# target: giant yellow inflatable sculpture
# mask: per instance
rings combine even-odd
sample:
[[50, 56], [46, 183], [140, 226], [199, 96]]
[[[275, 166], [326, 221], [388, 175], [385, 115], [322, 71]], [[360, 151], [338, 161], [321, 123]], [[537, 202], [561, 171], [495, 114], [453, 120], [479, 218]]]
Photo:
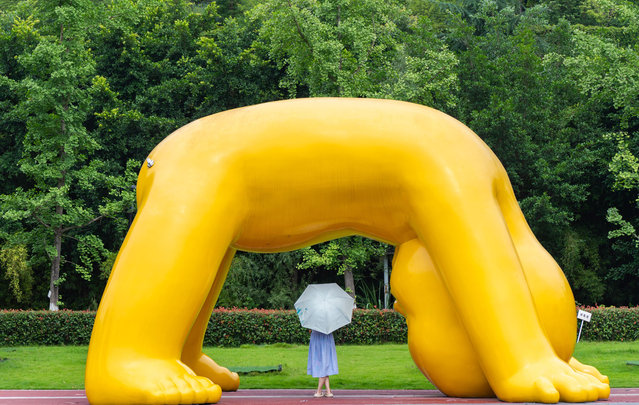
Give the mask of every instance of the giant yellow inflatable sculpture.
[[138, 183], [138, 213], [121, 249], [100, 305], [90, 344], [86, 372], [86, 392], [91, 404], [184, 404], [218, 402], [222, 390], [236, 390], [240, 379], [201, 352], [205, 328], [236, 250], [273, 252], [289, 250], [356, 233], [398, 246], [390, 284], [399, 310], [408, 320], [410, 354], [420, 369], [441, 391], [452, 396], [496, 396], [504, 401], [579, 402], [608, 398], [609, 382], [598, 371], [571, 358], [575, 342], [576, 320], [573, 296], [561, 270], [532, 234], [518, 206], [505, 171], [495, 155], [469, 128], [437, 110], [403, 102], [357, 99], [306, 99], [270, 103], [219, 113], [196, 121], [171, 134], [153, 150], [140, 172]]

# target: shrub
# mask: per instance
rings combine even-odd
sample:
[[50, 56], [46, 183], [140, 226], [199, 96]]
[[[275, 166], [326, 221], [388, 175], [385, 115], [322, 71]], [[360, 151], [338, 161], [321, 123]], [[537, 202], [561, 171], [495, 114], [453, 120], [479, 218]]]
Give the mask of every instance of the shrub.
[[214, 311], [210, 320], [204, 340], [204, 345], [221, 346], [239, 346], [243, 344], [267, 344], [279, 342], [286, 343], [299, 343], [308, 342], [307, 332], [300, 325], [295, 311], [289, 310], [229, 309], [221, 308]]
[[366, 344], [389, 343], [405, 343], [407, 340], [407, 327], [405, 319], [398, 313], [392, 310], [372, 310], [356, 309], [353, 314], [352, 323], [334, 333], [335, 343], [344, 344]]
[[[215, 346], [238, 346], [242, 344], [268, 344], [280, 342], [288, 343], [308, 344], [310, 335], [308, 330], [300, 326], [296, 312], [292, 310], [268, 310], [228, 309], [220, 308], [213, 312], [205, 337], [204, 344]], [[391, 310], [354, 310], [352, 323], [334, 333], [336, 344], [366, 344], [390, 342], [401, 343], [406, 342], [407, 336], [406, 322], [402, 316]]]
[[635, 307], [608, 307], [601, 306], [597, 307], [581, 307], [581, 309], [592, 313], [591, 322], [584, 322], [581, 337], [582, 340], [603, 341], [631, 341], [639, 339], [639, 306]]
[[10, 311], [0, 311], [0, 345], [6, 346], [27, 345], [86, 345], [89, 341], [95, 317], [95, 312], [83, 311], [71, 311], [65, 310], [53, 312], [49, 311], [24, 311], [12, 310]]
[[[296, 313], [292, 310], [227, 309], [219, 308], [213, 312], [204, 340], [204, 345], [217, 346], [239, 346], [243, 344], [266, 344], [279, 343], [308, 344], [310, 331], [300, 326]], [[0, 346], [35, 345], [88, 345], [96, 312], [82, 311], [32, 311], [2, 310], [0, 314]], [[370, 310], [358, 309], [354, 311], [352, 323], [334, 333], [336, 344], [349, 344], [405, 343], [407, 338], [407, 327], [404, 318], [392, 310]], [[591, 323], [584, 323], [581, 339], [586, 340], [609, 340], [626, 341], [639, 339], [639, 307], [628, 308], [624, 307], [587, 307], [581, 308], [592, 313]]]

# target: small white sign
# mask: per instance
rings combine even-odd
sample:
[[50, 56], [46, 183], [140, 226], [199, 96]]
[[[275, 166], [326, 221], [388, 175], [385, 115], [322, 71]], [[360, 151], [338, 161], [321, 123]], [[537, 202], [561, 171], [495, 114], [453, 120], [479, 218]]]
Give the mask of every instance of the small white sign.
[[578, 310], [577, 318], [584, 321], [589, 322], [590, 322], [592, 314], [589, 312], [581, 310]]

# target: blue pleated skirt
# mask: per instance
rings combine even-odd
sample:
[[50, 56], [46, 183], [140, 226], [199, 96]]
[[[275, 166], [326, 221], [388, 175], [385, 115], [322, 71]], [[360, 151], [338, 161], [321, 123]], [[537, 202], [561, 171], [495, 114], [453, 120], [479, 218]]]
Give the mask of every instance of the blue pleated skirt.
[[338, 374], [338, 366], [334, 339], [332, 334], [326, 334], [312, 330], [310, 340], [308, 356], [307, 373], [315, 378], [323, 377]]

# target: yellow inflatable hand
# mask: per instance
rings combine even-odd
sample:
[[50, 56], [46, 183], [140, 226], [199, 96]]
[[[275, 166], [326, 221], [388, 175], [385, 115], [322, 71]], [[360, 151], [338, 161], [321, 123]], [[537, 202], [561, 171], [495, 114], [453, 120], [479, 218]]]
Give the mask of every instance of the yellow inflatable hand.
[[233, 110], [202, 118], [174, 132], [156, 147], [141, 170], [138, 181], [138, 213], [121, 248], [99, 308], [91, 340], [86, 368], [86, 391], [91, 404], [184, 404], [218, 402], [222, 390], [237, 390], [240, 378], [200, 352], [205, 329], [236, 249], [268, 253], [289, 250], [347, 235], [359, 234], [398, 246], [390, 285], [408, 321], [410, 351], [417, 365], [442, 391], [450, 395], [475, 396], [495, 395], [504, 401], [581, 402], [606, 398], [610, 390], [603, 375], [571, 359], [576, 329], [574, 299], [561, 270], [534, 238], [520, 211], [502, 165], [486, 145], [467, 127], [441, 112], [413, 104], [384, 100], [352, 99], [307, 99], [276, 102]]

